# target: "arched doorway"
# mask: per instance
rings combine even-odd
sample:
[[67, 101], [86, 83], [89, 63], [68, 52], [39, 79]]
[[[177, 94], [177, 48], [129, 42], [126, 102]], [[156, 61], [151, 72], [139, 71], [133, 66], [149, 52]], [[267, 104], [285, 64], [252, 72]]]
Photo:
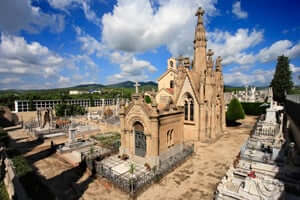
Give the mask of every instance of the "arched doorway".
[[143, 125], [139, 122], [135, 122], [133, 126], [135, 137], [135, 154], [138, 156], [144, 157], [146, 153], [146, 135], [144, 133], [144, 129]]

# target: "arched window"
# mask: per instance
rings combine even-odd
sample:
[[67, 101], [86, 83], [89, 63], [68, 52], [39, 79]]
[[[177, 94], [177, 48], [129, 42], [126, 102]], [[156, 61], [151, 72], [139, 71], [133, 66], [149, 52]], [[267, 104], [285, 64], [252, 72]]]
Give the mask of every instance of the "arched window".
[[170, 61], [170, 66], [172, 69], [174, 64], [173, 61]]
[[134, 126], [134, 131], [143, 132], [144, 130], [144, 129], [143, 125], [139, 122], [138, 121], [134, 123], [133, 128]]
[[185, 120], [188, 120], [188, 103], [186, 100], [184, 105], [185, 115]]
[[170, 82], [170, 88], [174, 88], [174, 81], [172, 79]]
[[146, 154], [147, 144], [146, 139], [146, 135], [144, 133], [144, 129], [143, 125], [139, 122], [138, 121], [134, 123], [133, 127], [135, 135], [135, 140], [134, 138], [135, 144], [135, 154], [138, 156], [144, 157]]
[[190, 103], [190, 121], [194, 121], [194, 105], [192, 100]]

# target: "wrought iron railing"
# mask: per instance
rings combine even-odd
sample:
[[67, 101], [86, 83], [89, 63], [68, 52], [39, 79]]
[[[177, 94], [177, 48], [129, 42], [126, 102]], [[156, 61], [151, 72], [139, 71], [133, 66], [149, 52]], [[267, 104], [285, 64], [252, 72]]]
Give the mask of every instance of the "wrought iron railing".
[[153, 169], [149, 171], [144, 172], [137, 176], [133, 176], [129, 178], [123, 174], [119, 174], [118, 172], [113, 170], [112, 167], [107, 165], [102, 162], [96, 162], [96, 173], [101, 176], [106, 178], [111, 181], [114, 185], [118, 187], [123, 191], [132, 194], [130, 195], [135, 195], [144, 188], [149, 185], [158, 180], [168, 173], [181, 164], [194, 153], [194, 145], [190, 146], [185, 146], [183, 151], [173, 156], [162, 162], [157, 170]]

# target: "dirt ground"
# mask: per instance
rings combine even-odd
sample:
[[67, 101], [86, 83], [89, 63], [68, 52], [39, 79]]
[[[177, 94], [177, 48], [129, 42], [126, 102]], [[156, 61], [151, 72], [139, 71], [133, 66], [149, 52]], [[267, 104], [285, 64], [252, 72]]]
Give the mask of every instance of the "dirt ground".
[[[166, 176], [158, 183], [151, 186], [139, 195], [137, 199], [148, 200], [152, 199], [159, 200], [166, 200], [207, 199], [213, 199], [213, 195], [217, 184], [225, 174], [227, 170], [240, 150], [241, 145], [245, 142], [257, 118], [247, 116], [246, 119], [239, 121], [243, 124], [237, 127], [227, 127], [226, 134], [213, 144], [195, 143], [195, 154], [184, 163]], [[18, 130], [9, 132], [12, 138], [16, 140], [16, 147], [22, 150], [32, 164], [44, 178], [44, 181], [58, 197], [58, 199], [107, 200], [124, 199], [128, 199], [128, 195], [113, 187], [104, 179], [91, 177], [88, 173], [81, 170], [77, 167], [72, 166], [56, 154], [50, 155], [46, 153], [47, 149], [50, 145], [50, 141], [47, 141], [42, 144], [31, 144], [30, 140], [23, 130]], [[59, 138], [54, 140], [55, 143], [62, 143], [66, 138]]]

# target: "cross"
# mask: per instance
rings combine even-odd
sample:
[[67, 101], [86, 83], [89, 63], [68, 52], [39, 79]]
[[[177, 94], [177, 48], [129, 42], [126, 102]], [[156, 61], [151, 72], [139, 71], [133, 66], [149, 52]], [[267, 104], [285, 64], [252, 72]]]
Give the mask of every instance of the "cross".
[[204, 15], [204, 11], [200, 6], [195, 15], [198, 16], [198, 24], [203, 24], [203, 20], [202, 17]]
[[203, 16], [205, 12], [202, 8], [203, 7], [199, 7], [196, 13], [196, 16]]
[[140, 86], [140, 84], [138, 84], [137, 80], [134, 86], [136, 87], [136, 92], [138, 95], [138, 86]]

